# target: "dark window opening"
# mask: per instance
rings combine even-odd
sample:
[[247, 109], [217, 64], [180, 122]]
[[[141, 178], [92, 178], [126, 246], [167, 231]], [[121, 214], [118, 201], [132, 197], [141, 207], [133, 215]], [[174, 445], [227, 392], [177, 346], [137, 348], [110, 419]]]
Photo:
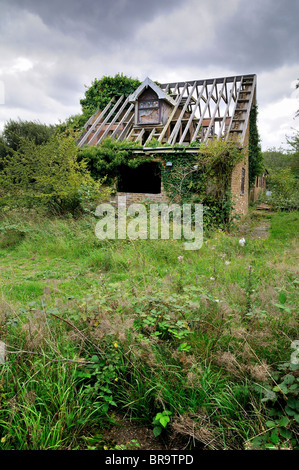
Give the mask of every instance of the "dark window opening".
[[143, 193], [159, 194], [161, 191], [161, 171], [158, 162], [146, 162], [141, 164], [136, 168], [132, 168], [125, 165], [120, 166], [120, 172], [118, 180], [117, 189], [120, 192]]
[[245, 170], [243, 167], [242, 170], [241, 185], [241, 189], [240, 194], [243, 195], [244, 195], [245, 187]]

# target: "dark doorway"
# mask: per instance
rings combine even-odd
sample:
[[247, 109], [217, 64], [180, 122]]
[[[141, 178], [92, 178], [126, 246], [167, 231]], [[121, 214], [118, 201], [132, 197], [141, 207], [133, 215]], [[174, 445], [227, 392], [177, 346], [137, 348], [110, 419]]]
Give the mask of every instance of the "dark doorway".
[[145, 193], [157, 194], [161, 192], [161, 171], [158, 162], [146, 162], [141, 164], [136, 168], [132, 168], [125, 165], [120, 166], [120, 174], [118, 180], [117, 190], [120, 192]]

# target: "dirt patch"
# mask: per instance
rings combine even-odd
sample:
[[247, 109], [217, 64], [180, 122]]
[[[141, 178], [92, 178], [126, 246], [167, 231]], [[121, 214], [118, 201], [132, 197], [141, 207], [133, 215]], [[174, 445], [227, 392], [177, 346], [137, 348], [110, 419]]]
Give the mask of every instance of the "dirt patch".
[[103, 438], [108, 444], [113, 446], [118, 445], [125, 445], [128, 449], [133, 440], [137, 441], [140, 446], [135, 449], [146, 450], [166, 450], [167, 448], [163, 442], [157, 438], [154, 437], [152, 429], [142, 426], [131, 420], [122, 418], [121, 416], [114, 417], [116, 422], [110, 429], [102, 431]]
[[248, 238], [257, 239], [265, 239], [269, 237], [270, 223], [271, 222], [264, 222], [264, 223], [258, 226], [254, 227], [252, 231], [249, 235]]
[[271, 225], [269, 220], [261, 218], [262, 213], [261, 215], [260, 212], [258, 215], [261, 220], [257, 221], [253, 219], [248, 220], [240, 225], [239, 228], [239, 234], [245, 238], [252, 239], [266, 239], [269, 237], [270, 225]]
[[[101, 431], [102, 438], [108, 448], [115, 448], [115, 446], [125, 446], [126, 449], [137, 450], [152, 450], [156, 451], [160, 450], [175, 451], [190, 449], [190, 446], [199, 450], [203, 450], [209, 446], [213, 449], [223, 448], [217, 441], [214, 427], [210, 424], [209, 419], [205, 418], [200, 424], [196, 422], [188, 416], [180, 417], [171, 423], [167, 434], [162, 437], [154, 437], [152, 428], [137, 423], [133, 420], [127, 419], [119, 415], [113, 417], [116, 423], [109, 428]], [[137, 447], [136, 442], [139, 444]]]

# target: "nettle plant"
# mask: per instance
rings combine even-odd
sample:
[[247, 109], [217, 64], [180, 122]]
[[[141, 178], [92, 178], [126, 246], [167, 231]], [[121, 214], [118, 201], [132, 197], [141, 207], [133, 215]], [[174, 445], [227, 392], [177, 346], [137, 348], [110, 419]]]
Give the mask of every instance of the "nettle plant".
[[86, 363], [79, 367], [77, 372], [78, 386], [81, 386], [87, 399], [96, 407], [106, 414], [111, 407], [111, 406], [115, 407], [116, 403], [114, 400], [115, 388], [119, 379], [125, 371], [125, 365], [122, 359], [122, 354], [120, 350], [120, 344], [115, 341], [111, 338], [107, 338], [105, 345], [103, 345], [101, 352], [91, 356]]
[[187, 342], [182, 343], [182, 341], [188, 339], [191, 333], [188, 323], [185, 317], [185, 307], [176, 303], [176, 299], [165, 299], [163, 300], [159, 297], [145, 296], [136, 304], [135, 309], [136, 319], [135, 317], [134, 325], [143, 337], [148, 338], [157, 338], [174, 342], [182, 350], [189, 350]]
[[256, 387], [263, 395], [262, 401], [268, 405], [267, 414], [268, 419], [266, 423], [267, 430], [259, 436], [255, 437], [252, 441], [254, 448], [261, 449], [290, 449], [299, 450], [299, 435], [298, 431], [299, 417], [299, 364], [291, 362], [287, 362], [279, 366], [277, 371], [274, 375], [272, 384], [260, 385]]

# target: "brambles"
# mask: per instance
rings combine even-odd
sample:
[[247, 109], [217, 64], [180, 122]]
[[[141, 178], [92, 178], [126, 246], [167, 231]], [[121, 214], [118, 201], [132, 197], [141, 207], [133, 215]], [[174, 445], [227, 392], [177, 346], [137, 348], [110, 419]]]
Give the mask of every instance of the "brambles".
[[277, 371], [273, 373], [272, 383], [266, 383], [259, 387], [257, 387], [263, 395], [262, 402], [267, 404], [266, 414], [268, 419], [265, 424], [267, 430], [252, 440], [252, 444], [254, 448], [263, 449], [290, 449], [299, 450], [299, 435], [298, 431], [299, 417], [299, 378], [298, 373], [299, 369], [299, 365], [287, 362], [278, 366]]

